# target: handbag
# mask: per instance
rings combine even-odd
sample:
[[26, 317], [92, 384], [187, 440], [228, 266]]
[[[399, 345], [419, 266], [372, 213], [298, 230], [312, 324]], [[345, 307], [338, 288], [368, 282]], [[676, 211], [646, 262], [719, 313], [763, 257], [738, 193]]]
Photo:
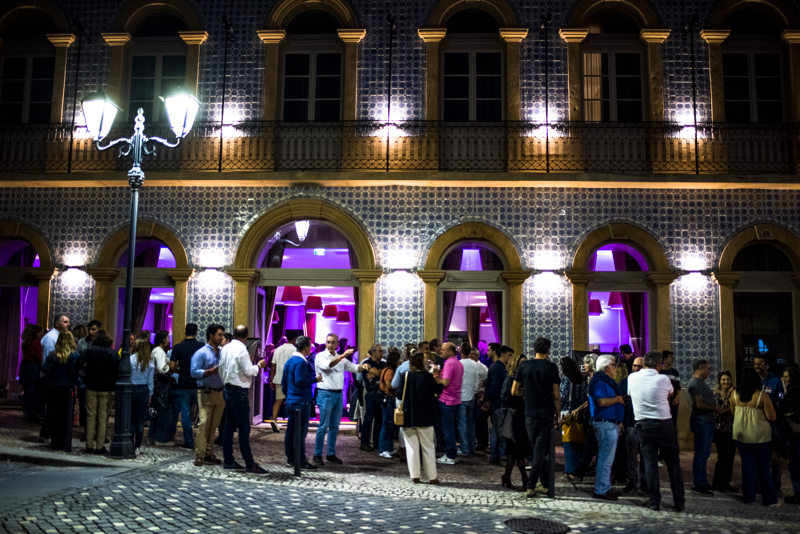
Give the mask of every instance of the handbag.
[[509, 443], [507, 442], [515, 443], [515, 440], [513, 424], [513, 416], [516, 410], [512, 408], [506, 408], [500, 428], [499, 438], [504, 442]]
[[399, 406], [395, 408], [394, 413], [394, 424], [397, 426], [403, 426], [404, 422], [404, 417], [403, 406], [404, 400], [406, 396], [406, 388], [409, 370], [408, 372], [407, 370], [404, 381], [403, 394], [403, 398], [402, 398]]

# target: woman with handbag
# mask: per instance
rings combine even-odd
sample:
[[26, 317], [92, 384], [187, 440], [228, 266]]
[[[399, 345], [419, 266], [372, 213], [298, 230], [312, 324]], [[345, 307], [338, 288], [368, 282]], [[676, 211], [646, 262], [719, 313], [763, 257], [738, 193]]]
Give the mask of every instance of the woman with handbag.
[[402, 423], [398, 423], [403, 429], [406, 443], [407, 461], [410, 475], [414, 483], [421, 483], [420, 460], [424, 466], [425, 474], [433, 485], [439, 484], [436, 466], [436, 454], [434, 442], [434, 428], [438, 398], [443, 388], [425, 368], [423, 354], [418, 351], [412, 355], [409, 361], [409, 368], [398, 394], [402, 400], [398, 409], [402, 414]]
[[46, 406], [45, 425], [51, 438], [50, 449], [71, 451], [74, 391], [77, 384], [74, 379], [73, 366], [78, 357], [75, 341], [71, 332], [67, 331], [59, 334], [54, 351], [50, 352], [43, 364], [42, 369], [47, 379], [46, 394], [47, 402]]
[[800, 504], [800, 368], [793, 366], [787, 366], [782, 375], [782, 380], [785, 392], [776, 409], [780, 421], [782, 421], [784, 432], [788, 437], [789, 445], [789, 470], [793, 491], [793, 495], [784, 499], [786, 504]]
[[712, 489], [719, 492], [734, 492], [739, 491], [730, 484], [734, 465], [735, 447], [732, 434], [733, 416], [730, 409], [730, 399], [733, 386], [731, 371], [722, 370], [718, 375], [717, 386], [714, 390], [714, 397], [717, 406], [721, 407], [721, 412], [715, 414], [716, 427], [714, 439], [718, 455], [714, 470]]
[[400, 353], [390, 349], [387, 359], [387, 367], [381, 371], [380, 380], [380, 389], [383, 394], [382, 405], [383, 419], [379, 437], [379, 457], [383, 459], [393, 459], [394, 445], [393, 440], [395, 429], [393, 416], [395, 409], [395, 390], [391, 386], [392, 379], [400, 361]]
[[[522, 481], [521, 489], [527, 488], [528, 478], [525, 468], [525, 458], [531, 456], [533, 452], [525, 423], [525, 401], [523, 396], [512, 396], [511, 391], [514, 379], [520, 365], [527, 361], [523, 353], [510, 358], [507, 367], [507, 376], [504, 381], [501, 391], [502, 409], [506, 410], [500, 435], [500, 439], [504, 439], [506, 446], [506, 462], [505, 471], [501, 478], [501, 486], [512, 490], [516, 489], [511, 482], [511, 476], [515, 463], [520, 471]], [[509, 419], [511, 430], [510, 436], [508, 431]]]
[[584, 449], [586, 438], [585, 433], [586, 429], [585, 422], [579, 420], [579, 411], [584, 405], [588, 406], [587, 379], [580, 371], [576, 362], [570, 357], [561, 358], [561, 368], [563, 376], [560, 386], [560, 392], [562, 403], [561, 419], [562, 423], [562, 440], [565, 458], [565, 474], [572, 473], [579, 466]]

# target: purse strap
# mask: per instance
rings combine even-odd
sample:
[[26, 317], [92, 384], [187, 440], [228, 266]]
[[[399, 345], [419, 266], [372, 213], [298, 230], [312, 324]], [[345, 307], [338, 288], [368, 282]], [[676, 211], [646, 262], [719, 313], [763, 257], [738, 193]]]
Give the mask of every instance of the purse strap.
[[410, 370], [406, 372], [404, 380], [403, 396], [400, 403], [399, 409], [402, 410], [402, 409], [407, 392], [406, 389], [407, 381]]

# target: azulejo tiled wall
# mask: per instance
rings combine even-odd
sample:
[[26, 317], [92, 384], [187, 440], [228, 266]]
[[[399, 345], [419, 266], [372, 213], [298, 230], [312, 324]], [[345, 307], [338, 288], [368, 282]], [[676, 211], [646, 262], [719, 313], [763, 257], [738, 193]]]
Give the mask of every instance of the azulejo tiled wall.
[[[141, 195], [141, 218], [158, 222], [175, 233], [185, 247], [191, 267], [230, 266], [242, 236], [261, 215], [292, 198], [319, 198], [338, 205], [365, 228], [381, 266], [389, 269], [423, 267], [431, 244], [447, 229], [466, 221], [482, 221], [503, 231], [517, 247], [525, 269], [569, 269], [576, 248], [591, 231], [612, 222], [628, 222], [648, 231], [662, 244], [672, 269], [713, 269], [726, 242], [740, 230], [755, 223], [772, 222], [800, 234], [800, 192], [747, 190], [708, 191], [621, 189], [421, 187], [394, 185], [354, 187], [143, 187]], [[20, 221], [40, 231], [50, 245], [56, 262], [67, 265], [94, 264], [105, 241], [126, 222], [129, 194], [127, 188], [0, 188], [0, 219]], [[719, 359], [718, 304], [717, 286], [706, 276], [696, 274], [681, 276], [671, 287], [674, 349], [685, 356]], [[564, 355], [571, 347], [571, 287], [565, 278], [542, 273], [524, 283], [524, 350], [528, 350], [537, 335], [549, 336], [554, 342], [554, 356]], [[420, 339], [423, 334], [423, 285], [419, 279], [402, 271], [382, 276], [377, 285], [377, 340], [389, 346]], [[189, 283], [189, 320], [202, 324], [215, 321], [231, 327], [233, 283], [222, 271], [204, 270]], [[93, 281], [70, 269], [53, 283], [52, 312], [68, 311], [76, 322], [84, 322], [92, 316]], [[688, 359], [682, 359], [681, 373], [688, 373]]]

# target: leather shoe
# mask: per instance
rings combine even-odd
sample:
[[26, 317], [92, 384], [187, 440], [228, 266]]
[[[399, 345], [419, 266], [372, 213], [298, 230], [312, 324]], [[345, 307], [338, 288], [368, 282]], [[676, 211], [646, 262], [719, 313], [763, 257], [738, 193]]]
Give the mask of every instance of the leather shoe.
[[649, 500], [645, 500], [642, 504], [644, 507], [654, 511], [660, 511], [660, 506], [658, 505], [653, 505]]
[[337, 464], [341, 465], [344, 462], [336, 456], [334, 455], [326, 455], [326, 460], [331, 463]]
[[204, 459], [199, 457], [195, 459], [194, 465], [198, 467], [204, 466]]
[[368, 444], [361, 443], [363, 444], [360, 446], [360, 450], [368, 452], [370, 452], [374, 451], [374, 448]]
[[324, 466], [324, 462], [321, 456], [317, 456], [315, 455], [312, 460], [313, 463], [320, 466]]
[[223, 469], [228, 470], [243, 470], [246, 468], [234, 461], [234, 463], [229, 465], [230, 464], [227, 464], [223, 463]]
[[673, 506], [673, 510], [676, 512], [680, 512], [684, 511], [685, 507], [685, 505], [683, 504], [674, 504]]
[[212, 455], [204, 458], [204, 462], [214, 465], [220, 465], [224, 462], [218, 458], [214, 455]]
[[629, 482], [622, 491], [624, 493], [631, 493], [636, 491], [636, 484], [632, 482]]
[[304, 470], [315, 470], [319, 468], [315, 465], [311, 464], [310, 465], [307, 461], [301, 464], [301, 469]]
[[246, 468], [246, 472], [250, 474], [263, 475], [267, 474], [267, 471], [260, 467], [258, 464], [255, 463], [251, 466]]
[[610, 491], [604, 494], [599, 494], [595, 492], [593, 492], [593, 498], [603, 500], [612, 501], [616, 501], [620, 498], [617, 495], [613, 494]]

